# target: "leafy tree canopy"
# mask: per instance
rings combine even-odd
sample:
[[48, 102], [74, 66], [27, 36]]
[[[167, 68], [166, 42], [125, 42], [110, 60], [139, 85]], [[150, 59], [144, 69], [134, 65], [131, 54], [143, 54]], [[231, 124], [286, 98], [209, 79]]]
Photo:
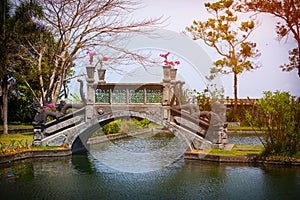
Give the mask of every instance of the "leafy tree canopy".
[[206, 21], [200, 21], [194, 20], [193, 25], [185, 29], [192, 35], [194, 40], [200, 39], [207, 45], [215, 49], [221, 58], [214, 62], [215, 66], [211, 68], [211, 75], [210, 79], [214, 78], [218, 74], [223, 74], [234, 73], [234, 87], [235, 109], [236, 111], [237, 103], [237, 75], [244, 71], [248, 71], [256, 68], [257, 66], [251, 59], [260, 55], [256, 47], [256, 43], [248, 41], [249, 36], [254, 30], [256, 26], [254, 20], [244, 21], [239, 21], [237, 13], [237, 5], [234, 0], [222, 0], [212, 3], [205, 3], [205, 6], [208, 12], [214, 16]]
[[296, 47], [289, 51], [289, 58], [290, 62], [281, 66], [283, 71], [290, 71], [294, 69], [298, 69], [298, 74], [300, 78], [300, 0], [267, 0], [269, 1], [261, 0], [241, 0], [242, 4], [238, 6], [240, 10], [247, 12], [252, 11], [259, 13], [267, 13], [272, 15], [280, 19], [277, 23], [276, 27], [276, 31], [279, 39], [287, 38], [290, 34], [295, 40]]

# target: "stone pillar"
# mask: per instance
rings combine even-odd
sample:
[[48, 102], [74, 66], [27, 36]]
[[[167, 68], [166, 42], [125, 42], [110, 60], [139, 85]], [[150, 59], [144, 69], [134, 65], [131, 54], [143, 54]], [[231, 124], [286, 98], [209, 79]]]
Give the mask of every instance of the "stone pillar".
[[175, 103], [175, 97], [176, 99], [175, 95], [176, 97], [175, 88], [176, 86], [175, 81], [171, 80], [170, 89], [170, 99], [169, 97], [170, 102], [170, 106], [174, 105]]
[[181, 103], [181, 81], [176, 81], [174, 84], [174, 92], [173, 92], [175, 96], [175, 105], [180, 105]]
[[183, 85], [186, 83], [183, 81], [178, 81], [179, 87], [178, 85], [179, 94], [178, 98], [179, 104], [182, 104], [183, 98], [182, 100], [183, 96]]
[[171, 67], [169, 66], [163, 66], [163, 74], [164, 72], [163, 80], [162, 84], [163, 84], [162, 98], [163, 114], [163, 119], [165, 120], [169, 120], [170, 118], [170, 112], [169, 107], [170, 107], [171, 83], [170, 73]]
[[144, 93], [144, 97], [143, 95], [144, 100], [144, 104], [147, 104], [147, 89], [145, 88], [143, 89]]
[[163, 66], [163, 81], [170, 81], [171, 79], [171, 66]]
[[163, 82], [163, 86], [162, 101], [162, 105], [165, 106], [169, 106], [170, 104], [170, 94], [171, 86], [171, 82], [169, 81], [164, 80]]
[[94, 115], [94, 111], [95, 95], [95, 88], [94, 81], [95, 83], [94, 75], [93, 73], [93, 77], [88, 77], [87, 82], [87, 97], [86, 114], [86, 121], [92, 119]]
[[40, 125], [36, 125], [35, 127], [34, 125], [34, 133], [33, 146], [40, 146], [41, 144], [41, 140], [43, 139], [42, 128]]

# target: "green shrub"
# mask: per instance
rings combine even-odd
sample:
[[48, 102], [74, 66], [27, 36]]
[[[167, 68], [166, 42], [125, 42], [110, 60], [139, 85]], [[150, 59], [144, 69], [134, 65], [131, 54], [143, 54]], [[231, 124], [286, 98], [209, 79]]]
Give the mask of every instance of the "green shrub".
[[118, 120], [114, 121], [113, 121], [107, 124], [102, 127], [102, 131], [107, 135], [110, 134], [115, 134], [120, 132], [120, 123], [119, 125]]
[[127, 132], [135, 131], [142, 128], [148, 128], [151, 123], [151, 121], [147, 119], [142, 119], [140, 120], [136, 118], [132, 118], [134, 119], [119, 119], [111, 122], [107, 124], [102, 127], [102, 131], [107, 135], [108, 134], [113, 134]]
[[265, 151], [264, 153], [267, 155], [278, 155], [289, 156], [294, 154], [297, 152], [297, 148], [300, 144], [300, 104], [296, 101], [296, 97], [292, 96], [286, 92], [281, 92], [277, 91], [273, 93], [269, 91], [264, 92], [264, 97], [255, 103], [257, 110], [255, 116], [248, 111], [246, 115], [248, 121], [251, 125], [259, 127], [266, 130], [266, 136], [264, 141]]
[[151, 122], [151, 121], [147, 119], [143, 119], [139, 120], [135, 118], [133, 118], [133, 122], [139, 127], [145, 128], [143, 127], [148, 127]]

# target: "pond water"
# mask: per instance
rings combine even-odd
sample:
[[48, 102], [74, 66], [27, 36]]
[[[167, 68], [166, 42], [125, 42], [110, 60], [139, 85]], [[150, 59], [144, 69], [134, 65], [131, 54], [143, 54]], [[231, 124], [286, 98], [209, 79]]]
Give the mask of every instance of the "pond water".
[[231, 133], [233, 134], [229, 134], [228, 139], [230, 144], [244, 145], [261, 146], [262, 144], [259, 138], [263, 139], [263, 134], [256, 135], [254, 134], [247, 134], [235, 133]]
[[0, 166], [0, 199], [215, 199], [298, 199], [300, 192], [300, 168], [276, 166], [230, 164], [222, 164], [206, 162], [184, 160], [180, 155], [184, 146], [175, 138], [163, 135], [145, 137], [135, 137], [92, 146], [88, 155], [75, 155], [63, 158], [41, 159], [29, 159]]

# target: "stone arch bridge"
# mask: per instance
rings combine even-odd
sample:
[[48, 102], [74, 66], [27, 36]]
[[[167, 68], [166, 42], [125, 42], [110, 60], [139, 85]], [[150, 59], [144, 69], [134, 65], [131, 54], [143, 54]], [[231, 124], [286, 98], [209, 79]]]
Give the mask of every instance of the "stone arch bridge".
[[[66, 105], [62, 108], [60, 113], [48, 113], [38, 112], [37, 115], [42, 115], [46, 120], [48, 115], [56, 117], [55, 120], [45, 123], [43, 121], [35, 122], [34, 133], [34, 145], [51, 146], [57, 146], [66, 145], [71, 148], [73, 152], [85, 148], [89, 137], [103, 125], [118, 118], [130, 117], [143, 118], [162, 126], [167, 129], [183, 141], [187, 143], [190, 149], [203, 149], [215, 147], [223, 148], [227, 141], [226, 127], [224, 126], [225, 118], [225, 106], [216, 101], [212, 107], [212, 111], [199, 111], [198, 106], [191, 104], [183, 104], [182, 101], [183, 86], [184, 82], [178, 81], [168, 73], [164, 72], [164, 77], [161, 83], [148, 83], [144, 84], [138, 83], [107, 83], [103, 80], [95, 84], [94, 75], [88, 74], [87, 85], [87, 99], [82, 91], [83, 84], [81, 80], [81, 97], [84, 103], [82, 104]], [[66, 113], [66, 108], [73, 108], [71, 113]]]

